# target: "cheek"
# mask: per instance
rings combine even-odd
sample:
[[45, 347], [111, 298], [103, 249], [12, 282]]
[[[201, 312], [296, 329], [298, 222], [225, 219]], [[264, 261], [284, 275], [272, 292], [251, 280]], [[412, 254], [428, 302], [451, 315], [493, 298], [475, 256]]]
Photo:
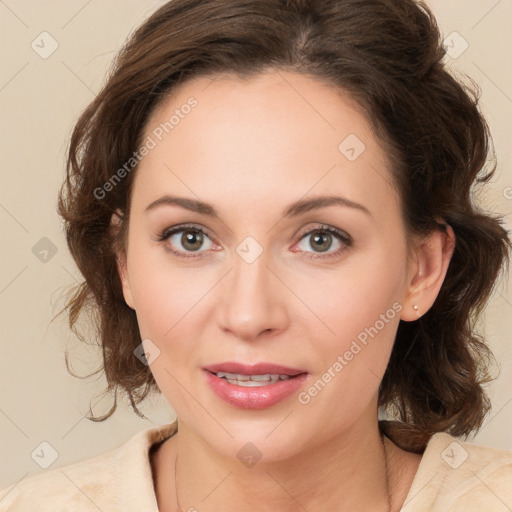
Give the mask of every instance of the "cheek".
[[205, 282], [199, 280], [198, 276], [192, 277], [177, 271], [162, 275], [158, 273], [156, 268], [142, 275], [137, 285], [134, 297], [138, 322], [142, 336], [158, 339], [163, 341], [170, 340], [175, 332], [179, 331], [181, 324], [185, 325], [200, 309], [200, 300], [209, 289]]
[[308, 315], [310, 326], [316, 325], [322, 338], [327, 341], [328, 347], [333, 341], [336, 346], [341, 347], [366, 329], [372, 326], [384, 315], [386, 320], [392, 319], [398, 325], [397, 309], [400, 308], [401, 292], [404, 280], [403, 273], [405, 262], [399, 250], [395, 250], [391, 244], [382, 244], [369, 250], [355, 252], [340, 263], [336, 270], [314, 269], [307, 273], [301, 273], [294, 269], [288, 279], [295, 283], [294, 290], [312, 312]]
[[352, 272], [341, 279], [333, 279], [331, 283], [322, 288], [327, 291], [324, 296], [317, 292], [315, 296], [317, 310], [323, 323], [315, 319], [315, 325], [322, 330], [310, 329], [312, 342], [311, 352], [314, 357], [314, 370], [310, 384], [298, 397], [299, 404], [306, 406], [312, 422], [327, 415], [333, 419], [333, 425], [349, 423], [362, 414], [376, 399], [381, 380], [386, 370], [395, 337], [402, 307], [395, 292], [395, 286], [390, 278], [376, 284], [367, 271], [357, 275]]
[[[313, 341], [311, 351], [316, 360], [311, 386], [299, 397], [299, 403], [333, 414], [341, 421], [363, 410], [376, 397], [381, 380], [385, 372], [394, 341], [402, 307], [400, 290], [403, 285], [403, 261], [399, 250], [395, 249], [396, 245], [382, 243], [379, 247], [356, 254], [339, 267], [339, 271], [318, 274], [316, 279], [301, 277], [298, 281], [298, 295], [308, 298], [308, 303], [318, 318], [308, 314], [307, 328]], [[336, 404], [336, 413], [332, 409], [332, 403]]]
[[132, 253], [130, 276], [140, 334], [143, 340], [149, 339], [159, 350], [158, 356], [151, 364], [151, 371], [160, 389], [168, 402], [186, 418], [189, 407], [186, 402], [191, 399], [179, 383], [189, 383], [186, 388], [190, 388], [190, 380], [189, 368], [195, 364], [197, 346], [192, 342], [203, 328], [205, 296], [215, 279], [210, 279], [204, 270], [181, 267], [171, 262], [170, 258], [161, 250], [139, 248]]
[[171, 257], [161, 248], [139, 245], [134, 243], [128, 257], [128, 269], [130, 277], [130, 284], [135, 305], [141, 336], [161, 340], [171, 339], [173, 331], [179, 328], [180, 323], [186, 323], [188, 315], [193, 315], [195, 307], [208, 290], [208, 285], [210, 281], [201, 268], [188, 268], [172, 262]]

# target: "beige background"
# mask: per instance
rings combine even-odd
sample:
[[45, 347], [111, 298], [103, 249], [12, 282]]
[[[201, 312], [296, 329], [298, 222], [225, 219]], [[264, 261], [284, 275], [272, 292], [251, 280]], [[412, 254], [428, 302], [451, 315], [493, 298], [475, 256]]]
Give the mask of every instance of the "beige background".
[[[117, 446], [140, 430], [173, 420], [173, 412], [161, 396], [149, 400], [142, 409], [151, 420], [140, 420], [123, 400], [111, 420], [95, 424], [83, 418], [88, 410], [90, 398], [95, 405], [104, 386], [104, 377], [81, 380], [68, 375], [62, 355], [66, 344], [78, 347], [72, 355], [75, 370], [82, 375], [92, 372], [98, 364], [98, 353], [87, 347], [80, 346], [69, 333], [63, 318], [49, 324], [53, 314], [57, 311], [59, 294], [80, 277], [68, 252], [55, 209], [57, 191], [64, 174], [64, 157], [70, 131], [80, 112], [93, 98], [103, 82], [107, 66], [129, 32], [163, 2], [135, 0], [44, 1], [0, 0], [0, 45], [2, 52], [0, 71], [1, 156], [0, 221], [2, 236], [0, 270], [0, 305], [2, 333], [2, 356], [0, 360], [0, 488], [43, 470], [30, 455], [42, 442], [47, 441], [59, 455], [49, 468], [54, 468], [98, 454]], [[456, 58], [446, 58], [457, 71], [473, 77], [483, 88], [482, 107], [488, 117], [500, 161], [496, 178], [487, 190], [486, 203], [498, 212], [512, 213], [512, 143], [512, 0], [430, 0], [431, 5], [454, 52], [462, 48], [463, 41], [450, 34], [457, 31], [469, 45], [466, 51]], [[482, 327], [502, 367], [501, 375], [491, 387], [493, 410], [474, 443], [512, 449], [512, 345], [510, 341], [512, 310], [512, 294], [507, 290], [508, 276], [497, 290], [485, 316]], [[59, 45], [54, 53], [44, 59], [30, 47], [33, 40], [40, 53], [51, 48], [50, 36], [39, 36], [46, 30]], [[50, 247], [43, 237], [49, 238], [57, 253], [48, 252], [46, 263], [39, 260], [32, 248]], [[107, 396], [94, 410], [97, 414], [106, 411], [111, 403]], [[511, 215], [507, 215], [508, 226], [512, 227]], [[42, 49], [41, 37], [47, 38]]]

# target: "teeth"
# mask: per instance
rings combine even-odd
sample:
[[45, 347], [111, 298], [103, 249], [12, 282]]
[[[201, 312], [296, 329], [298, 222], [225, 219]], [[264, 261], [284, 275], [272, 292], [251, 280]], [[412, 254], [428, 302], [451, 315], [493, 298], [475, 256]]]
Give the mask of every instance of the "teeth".
[[256, 381], [261, 381], [272, 380], [273, 377], [277, 377], [276, 378], [277, 381], [279, 379], [279, 375], [274, 375], [276, 376], [271, 375], [268, 374], [264, 375], [253, 375], [251, 376], [251, 380]]
[[247, 375], [234, 374], [225, 372], [217, 372], [217, 377], [221, 378], [241, 380], [245, 381], [249, 381], [251, 377]]
[[224, 372], [219, 372], [215, 375], [220, 378], [224, 378], [226, 380], [231, 384], [249, 387], [263, 386], [269, 384], [277, 382], [280, 380], [286, 380], [291, 377], [288, 375], [271, 374], [257, 375], [248, 375], [236, 374]]

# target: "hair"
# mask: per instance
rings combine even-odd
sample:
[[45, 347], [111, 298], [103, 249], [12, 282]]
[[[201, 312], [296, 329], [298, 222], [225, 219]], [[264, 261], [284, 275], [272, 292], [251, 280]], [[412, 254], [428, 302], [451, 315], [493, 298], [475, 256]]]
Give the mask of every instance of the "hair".
[[[402, 448], [420, 453], [434, 432], [447, 432], [456, 436], [469, 435], [480, 427], [491, 405], [483, 387], [491, 378], [492, 353], [474, 327], [503, 270], [508, 270], [510, 242], [501, 217], [488, 214], [474, 203], [475, 186], [490, 181], [497, 166], [491, 155], [490, 132], [478, 106], [479, 92], [477, 85], [462, 85], [445, 66], [442, 40], [434, 16], [424, 4], [409, 0], [172, 0], [153, 13], [131, 36], [117, 56], [105, 86], [80, 117], [72, 133], [67, 160], [67, 175], [60, 191], [58, 210], [63, 220], [69, 249], [85, 279], [66, 299], [70, 328], [85, 342], [93, 335], [78, 326], [82, 313], [88, 314], [103, 355], [102, 368], [107, 378], [107, 392], [113, 392], [115, 402], [107, 414], [92, 421], [102, 421], [115, 412], [119, 390], [126, 393], [135, 412], [144, 418], [137, 406], [157, 386], [149, 367], [133, 355], [141, 340], [135, 312], [125, 303], [116, 262], [116, 249], [125, 247], [131, 190], [136, 168], [110, 187], [108, 193], [97, 193], [139, 148], [148, 118], [174, 88], [192, 78], [230, 73], [248, 78], [269, 69], [288, 70], [319, 79], [346, 93], [366, 115], [393, 162], [391, 172], [402, 203], [404, 223], [408, 234], [427, 235], [450, 224], [457, 240], [441, 291], [431, 309], [415, 322], [400, 321], [390, 360], [379, 390], [379, 405], [393, 420], [381, 422], [381, 428]], [[120, 212], [120, 230], [110, 229], [113, 212]]]

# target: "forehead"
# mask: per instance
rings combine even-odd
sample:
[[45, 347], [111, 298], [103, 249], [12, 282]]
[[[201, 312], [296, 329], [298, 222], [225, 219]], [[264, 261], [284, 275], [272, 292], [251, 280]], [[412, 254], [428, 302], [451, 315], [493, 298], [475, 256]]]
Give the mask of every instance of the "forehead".
[[253, 205], [256, 200], [273, 206], [277, 198], [282, 202], [295, 200], [308, 194], [315, 195], [338, 192], [351, 200], [369, 204], [368, 209], [378, 210], [397, 200], [388, 169], [387, 156], [374, 135], [371, 124], [350, 99], [339, 90], [311, 77], [281, 70], [264, 73], [248, 78], [231, 75], [198, 78], [183, 83], [165, 99], [152, 114], [145, 127], [144, 140], [152, 140], [154, 146], [137, 168], [135, 189], [147, 200], [155, 200], [158, 194], [179, 192], [223, 202], [242, 197]]

